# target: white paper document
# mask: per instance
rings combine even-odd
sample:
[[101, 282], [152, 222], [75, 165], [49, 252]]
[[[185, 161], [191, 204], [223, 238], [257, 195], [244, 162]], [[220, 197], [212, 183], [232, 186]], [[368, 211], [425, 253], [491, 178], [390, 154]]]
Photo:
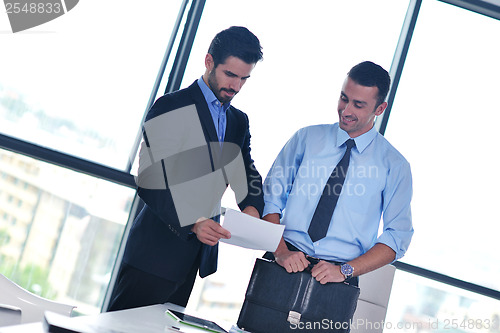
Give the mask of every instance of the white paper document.
[[276, 224], [259, 219], [232, 209], [227, 209], [224, 217], [222, 226], [231, 232], [231, 239], [222, 239], [219, 241], [251, 249], [269, 251], [274, 252], [276, 249], [281, 239], [285, 226]]

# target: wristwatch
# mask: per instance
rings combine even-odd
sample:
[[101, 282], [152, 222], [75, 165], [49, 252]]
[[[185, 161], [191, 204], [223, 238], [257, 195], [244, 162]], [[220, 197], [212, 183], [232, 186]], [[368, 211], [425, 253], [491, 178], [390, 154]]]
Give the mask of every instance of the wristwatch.
[[340, 272], [344, 275], [345, 279], [351, 278], [354, 272], [354, 268], [350, 265], [346, 263], [340, 265]]

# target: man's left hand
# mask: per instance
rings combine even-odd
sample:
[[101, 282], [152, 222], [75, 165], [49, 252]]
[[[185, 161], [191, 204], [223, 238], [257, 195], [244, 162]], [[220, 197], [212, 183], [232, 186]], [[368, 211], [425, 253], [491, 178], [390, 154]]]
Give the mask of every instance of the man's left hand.
[[331, 263], [325, 261], [321, 261], [313, 267], [311, 271], [312, 276], [319, 282], [322, 284], [325, 284], [329, 282], [343, 282], [345, 279], [344, 275], [340, 271], [340, 266], [335, 265]]

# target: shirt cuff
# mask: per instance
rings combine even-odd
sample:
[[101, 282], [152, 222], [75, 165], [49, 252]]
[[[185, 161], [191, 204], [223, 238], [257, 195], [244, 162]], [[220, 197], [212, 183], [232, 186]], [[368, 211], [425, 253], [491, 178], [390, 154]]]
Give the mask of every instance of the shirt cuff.
[[269, 202], [265, 202], [265, 204], [262, 216], [263, 217], [269, 214], [277, 213], [281, 215], [282, 212], [280, 207], [279, 207], [273, 203]]
[[377, 240], [377, 243], [381, 243], [391, 248], [395, 253], [395, 257], [394, 262], [402, 257], [403, 257], [404, 253], [405, 252], [401, 251], [397, 243], [398, 243], [391, 233], [386, 231], [381, 234]]

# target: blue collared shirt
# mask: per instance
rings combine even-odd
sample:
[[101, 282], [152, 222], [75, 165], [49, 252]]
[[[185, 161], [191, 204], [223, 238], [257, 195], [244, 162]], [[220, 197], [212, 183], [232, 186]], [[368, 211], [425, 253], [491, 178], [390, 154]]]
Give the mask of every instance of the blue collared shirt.
[[224, 140], [226, 128], [226, 111], [229, 107], [230, 103], [221, 104], [212, 91], [204, 81], [202, 76], [200, 77], [197, 82], [202, 91], [206, 101], [212, 117], [219, 141], [221, 145]]
[[[395, 250], [397, 260], [404, 255], [410, 243], [413, 233], [410, 204], [412, 195], [412, 177], [409, 163], [375, 128], [354, 139], [357, 146], [352, 149], [349, 167], [343, 188], [337, 203], [326, 237], [313, 243], [308, 234], [309, 225], [327, 180], [346, 150], [345, 141], [351, 137], [336, 124], [330, 125], [318, 125], [303, 128], [296, 132], [279, 153], [264, 182], [264, 197], [265, 203], [264, 216], [271, 213], [281, 213], [281, 223], [286, 225], [284, 236], [286, 240], [307, 254], [321, 259], [345, 262], [353, 259], [365, 253], [376, 243], [382, 243]], [[382, 215], [384, 220], [379, 232], [379, 227]]]

